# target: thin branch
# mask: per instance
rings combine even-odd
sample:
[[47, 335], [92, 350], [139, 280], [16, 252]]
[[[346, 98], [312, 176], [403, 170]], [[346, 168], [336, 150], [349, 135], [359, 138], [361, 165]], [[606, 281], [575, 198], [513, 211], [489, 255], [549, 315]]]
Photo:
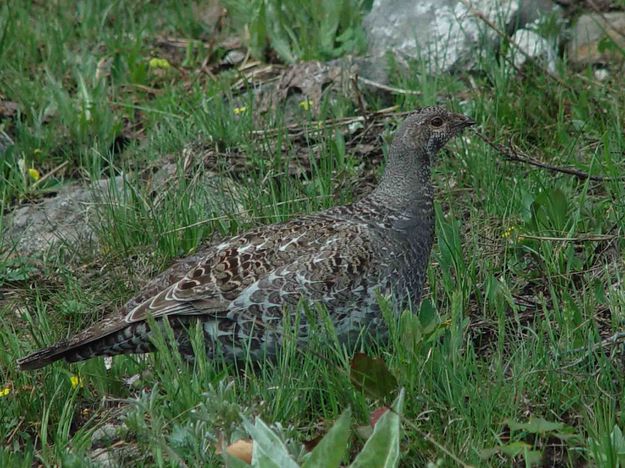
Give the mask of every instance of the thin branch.
[[620, 331], [614, 334], [598, 343], [595, 344], [589, 347], [587, 346], [583, 346], [581, 347], [563, 351], [562, 355], [576, 354], [584, 351], [588, 351], [589, 353], [612, 346], [617, 344], [625, 339], [625, 332]]
[[357, 73], [351, 76], [351, 80], [353, 92], [354, 92], [357, 103], [357, 105], [361, 115], [365, 118], [366, 122], [369, 118], [369, 113], [367, 109], [367, 104], [359, 86], [359, 77]]
[[420, 91], [404, 89], [390, 86], [367, 79], [361, 76], [357, 76], [358, 80], [359, 81], [366, 85], [386, 91], [397, 94], [408, 95], [419, 95], [423, 94]]
[[[356, 116], [352, 117], [347, 117], [336, 119], [329, 119], [321, 121], [315, 121], [303, 124], [291, 124], [280, 127], [276, 127], [259, 130], [252, 130], [251, 135], [259, 135], [268, 137], [277, 135], [280, 132], [286, 131], [292, 134], [303, 131], [307, 128], [311, 128], [319, 130], [326, 128], [346, 126], [356, 122], [365, 122], [365, 116]], [[374, 120], [391, 116], [401, 117], [412, 113], [413, 111], [396, 112], [399, 106], [393, 106], [378, 111], [370, 112], [368, 116], [370, 120]], [[383, 121], [378, 124], [383, 126]], [[377, 121], [375, 124], [378, 125]]]
[[517, 236], [521, 239], [526, 239], [542, 241], [570, 242], [578, 243], [583, 242], [598, 242], [612, 240], [619, 238], [621, 236], [615, 235], [595, 235], [575, 237], [559, 237], [539, 236], [520, 234]]
[[505, 157], [509, 161], [527, 164], [554, 172], [562, 173], [572, 175], [581, 180], [589, 180], [601, 182], [616, 180], [625, 180], [625, 176], [610, 176], [592, 175], [580, 170], [573, 168], [556, 166], [545, 163], [523, 153], [517, 148], [510, 145], [506, 146], [496, 143], [485, 135], [474, 129], [474, 133], [486, 143]]
[[69, 163], [69, 161], [65, 161], [47, 173], [45, 174], [39, 179], [32, 184], [33, 189], [34, 188], [40, 185], [46, 180], [54, 174], [65, 168]]

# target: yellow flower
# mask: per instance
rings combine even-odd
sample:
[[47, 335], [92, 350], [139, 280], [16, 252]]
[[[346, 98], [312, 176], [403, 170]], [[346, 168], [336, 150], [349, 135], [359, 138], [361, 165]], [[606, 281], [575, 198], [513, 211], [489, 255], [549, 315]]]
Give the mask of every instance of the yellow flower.
[[11, 388], [10, 386], [6, 386], [0, 389], [0, 398], [8, 396], [11, 392]]
[[82, 379], [77, 375], [71, 375], [70, 377], [70, 381], [72, 388], [72, 389], [76, 389], [78, 387], [82, 387], [83, 385]]
[[41, 178], [41, 174], [40, 173], [37, 169], [33, 168], [29, 168], [27, 171], [28, 174], [32, 180], [37, 181]]
[[148, 63], [149, 67], [149, 68], [156, 69], [167, 69], [171, 68], [171, 66], [167, 59], [161, 58], [155, 58], [157, 57], [150, 59]]
[[501, 237], [505, 239], [507, 239], [511, 238], [516, 229], [513, 225], [513, 227], [511, 227], [502, 232]]
[[299, 105], [303, 110], [308, 111], [313, 103], [307, 98], [299, 102]]
[[246, 106], [240, 106], [242, 107], [237, 107], [233, 109], [233, 111], [235, 115], [239, 115], [245, 112], [246, 112], [247, 108]]

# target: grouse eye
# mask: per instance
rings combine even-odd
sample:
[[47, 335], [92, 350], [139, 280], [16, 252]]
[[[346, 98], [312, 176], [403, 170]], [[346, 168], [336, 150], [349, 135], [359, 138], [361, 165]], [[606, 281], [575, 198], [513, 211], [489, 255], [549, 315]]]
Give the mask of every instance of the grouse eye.
[[443, 119], [439, 117], [435, 117], [431, 120], [430, 124], [434, 127], [439, 127], [443, 125]]

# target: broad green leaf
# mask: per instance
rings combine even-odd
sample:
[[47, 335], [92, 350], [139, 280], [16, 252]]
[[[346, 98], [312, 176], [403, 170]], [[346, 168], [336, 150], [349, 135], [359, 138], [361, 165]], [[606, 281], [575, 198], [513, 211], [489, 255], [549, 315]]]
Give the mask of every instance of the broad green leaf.
[[508, 444], [482, 450], [480, 453], [480, 458], [487, 459], [499, 453], [503, 454], [509, 457], [514, 458], [522, 455], [527, 464], [532, 464], [540, 463], [542, 459], [542, 453], [536, 450], [532, 450], [534, 446], [522, 441], [518, 441]]
[[526, 466], [533, 465], [539, 465], [542, 463], [543, 459], [543, 455], [541, 451], [537, 450], [528, 450], [522, 454], [526, 463]]
[[298, 466], [290, 456], [286, 447], [280, 439], [261, 419], [257, 417], [254, 425], [247, 418], [242, 417], [244, 427], [254, 441], [252, 459], [252, 466], [264, 467], [291, 468], [298, 468]]
[[512, 431], [523, 431], [535, 434], [544, 434], [563, 430], [565, 427], [565, 423], [554, 422], [550, 422], [542, 418], [530, 417], [529, 421], [525, 423], [518, 422], [513, 420], [507, 420], [506, 423]]
[[511, 457], [515, 457], [527, 451], [532, 449], [532, 445], [525, 442], [519, 441], [515, 441], [517, 442], [512, 442], [508, 444], [502, 445], [496, 448], [499, 452]]
[[[256, 448], [256, 443], [254, 446], [253, 452], [252, 467], [265, 468], [279, 468], [283, 466], [276, 462], [275, 459], [264, 452], [262, 452]], [[297, 466], [297, 464], [292, 466]]]
[[625, 454], [625, 439], [619, 426], [615, 425], [611, 433], [611, 441], [613, 446], [618, 454], [619, 455]]
[[362, 390], [372, 397], [383, 400], [390, 396], [397, 387], [397, 379], [391, 374], [383, 360], [379, 358], [372, 358], [362, 353], [357, 353], [351, 361], [350, 378], [355, 387]]
[[226, 468], [248, 468], [251, 466], [238, 458], [231, 455], [224, 450], [222, 453], [222, 456], [224, 460]]
[[350, 433], [351, 411], [348, 409], [341, 415], [332, 427], [313, 450], [308, 455], [305, 461], [302, 465], [302, 468], [324, 468], [339, 467], [347, 451], [349, 437]]
[[568, 214], [570, 210], [570, 207], [567, 196], [558, 188], [540, 192], [536, 197], [532, 207], [532, 217], [535, 224], [534, 228], [540, 232], [542, 228], [546, 228], [558, 230], [563, 230], [566, 228], [569, 218]]
[[542, 453], [536, 450], [532, 450], [532, 445], [522, 442], [513, 442], [513, 443], [499, 447], [499, 451], [504, 454], [512, 458], [516, 457], [523, 456], [526, 464], [531, 465], [539, 463], [542, 461]]
[[[615, 424], [608, 438], [600, 435], [597, 439], [589, 438], [587, 443], [591, 449], [588, 454], [596, 461], [598, 466], [625, 466], [625, 439], [619, 426]], [[620, 463], [620, 465], [615, 464]]]
[[525, 423], [521, 423], [513, 420], [507, 420], [506, 422], [512, 431], [524, 431], [529, 433], [542, 435], [549, 434], [550, 436], [554, 436], [564, 441], [568, 441], [572, 443], [577, 443], [581, 441], [580, 437], [574, 428], [563, 423], [555, 422], [551, 422], [541, 418], [530, 417], [529, 421]]
[[393, 410], [386, 412], [380, 419], [375, 426], [372, 434], [365, 444], [362, 450], [357, 456], [350, 466], [352, 468], [359, 468], [378, 467], [389, 468], [398, 466], [399, 461], [400, 449], [401, 424], [400, 417], [402, 411], [404, 399], [404, 391], [403, 388], [392, 406]]
[[421, 325], [423, 334], [429, 334], [433, 332], [436, 328], [440, 322], [438, 314], [435, 307], [429, 299], [422, 300], [422, 302], [419, 309], [418, 318]]
[[400, 317], [400, 327], [401, 333], [400, 338], [402, 347], [410, 353], [416, 353], [423, 342], [423, 338], [422, 325], [420, 321], [420, 317], [416, 316], [411, 310], [404, 310]]

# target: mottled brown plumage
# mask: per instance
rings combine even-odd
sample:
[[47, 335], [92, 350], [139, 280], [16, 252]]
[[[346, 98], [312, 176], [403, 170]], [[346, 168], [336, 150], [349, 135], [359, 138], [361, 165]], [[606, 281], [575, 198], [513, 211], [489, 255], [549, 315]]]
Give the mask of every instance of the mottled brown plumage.
[[[76, 361], [98, 356], [152, 351], [147, 317], [152, 316], [157, 323], [167, 316], [183, 355], [193, 355], [186, 331], [191, 323], [201, 322], [209, 357], [221, 353], [233, 360], [274, 355], [282, 340], [284, 313], [293, 313], [301, 300], [324, 305], [341, 340], [345, 341], [367, 329], [382, 330], [383, 324], [377, 304], [378, 295], [394, 295], [400, 303], [419, 301], [434, 235], [433, 192], [430, 180], [430, 161], [445, 143], [473, 122], [467, 117], [449, 112], [440, 106], [419, 110], [407, 118], [397, 131], [390, 148], [388, 164], [380, 184], [370, 195], [351, 205], [341, 206], [279, 224], [259, 227], [204, 250], [202, 254], [183, 260], [151, 282], [117, 314], [101, 321], [66, 341], [34, 353], [18, 361], [20, 369], [35, 369], [60, 359]], [[305, 343], [308, 331], [306, 316], [299, 321], [298, 340]]]

